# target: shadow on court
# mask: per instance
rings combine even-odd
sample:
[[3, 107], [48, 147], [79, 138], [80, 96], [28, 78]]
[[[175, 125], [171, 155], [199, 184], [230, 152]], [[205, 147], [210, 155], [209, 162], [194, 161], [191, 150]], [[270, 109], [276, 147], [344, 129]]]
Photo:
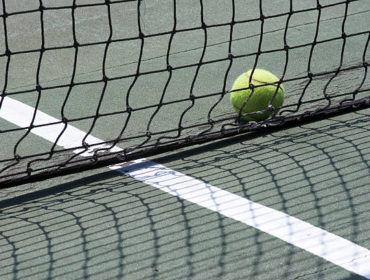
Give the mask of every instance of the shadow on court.
[[[257, 230], [208, 210], [111, 171], [106, 172], [102, 169], [90, 172], [88, 177], [77, 174], [61, 183], [49, 181], [52, 187], [0, 201], [0, 242], [2, 249], [0, 256], [0, 279], [24, 279], [28, 278], [51, 279], [243, 279], [357, 279], [361, 278], [304, 251]], [[370, 192], [368, 187], [370, 150], [368, 122], [370, 118], [370, 111], [366, 110], [347, 115], [254, 137], [240, 136], [154, 159], [154, 161], [243, 197], [281, 211], [350, 240], [364, 247], [370, 248], [368, 213]], [[17, 188], [2, 191], [10, 193]]]

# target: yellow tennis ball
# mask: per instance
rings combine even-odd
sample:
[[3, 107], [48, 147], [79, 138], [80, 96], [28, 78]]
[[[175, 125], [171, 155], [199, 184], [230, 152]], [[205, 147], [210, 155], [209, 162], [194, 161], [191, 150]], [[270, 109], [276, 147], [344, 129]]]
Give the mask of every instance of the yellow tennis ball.
[[[230, 99], [231, 103], [238, 115], [242, 107], [242, 114], [258, 112], [259, 111], [267, 110], [270, 102], [271, 101], [274, 116], [282, 105], [284, 100], [284, 89], [282, 84], [278, 84], [279, 79], [273, 74], [268, 71], [261, 69], [255, 69], [252, 77], [250, 78], [252, 70], [242, 74], [234, 81], [230, 95]], [[244, 116], [243, 119], [247, 121], [261, 121], [267, 119], [270, 115], [270, 110], [263, 113], [256, 113], [248, 116]], [[250, 95], [249, 99], [244, 105], [244, 103]], [[251, 80], [251, 86], [249, 83]]]

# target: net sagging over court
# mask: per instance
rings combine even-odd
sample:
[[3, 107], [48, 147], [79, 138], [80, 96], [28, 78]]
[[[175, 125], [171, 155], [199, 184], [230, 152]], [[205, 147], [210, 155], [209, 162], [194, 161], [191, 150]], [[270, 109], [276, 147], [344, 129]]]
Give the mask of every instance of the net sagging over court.
[[[158, 1], [41, 1], [28, 1], [21, 5], [3, 0], [0, 9], [1, 24], [0, 35], [0, 84], [1, 90], [0, 113], [1, 119], [0, 184], [5, 185], [128, 160], [270, 126], [280, 126], [308, 118], [368, 106], [370, 99], [370, 80], [368, 72], [370, 31], [370, 3], [364, 0], [310, 1], [247, 1], [237, 0], [205, 1], [201, 0], [185, 1], [168, 0]], [[262, 122], [243, 122], [230, 105], [229, 94], [233, 81], [240, 74], [254, 68], [265, 68], [277, 75], [285, 89], [285, 100], [277, 115]], [[43, 141], [39, 136], [49, 133], [54, 140], [52, 144]], [[70, 141], [75, 136], [74, 145], [64, 144], [66, 138]]]

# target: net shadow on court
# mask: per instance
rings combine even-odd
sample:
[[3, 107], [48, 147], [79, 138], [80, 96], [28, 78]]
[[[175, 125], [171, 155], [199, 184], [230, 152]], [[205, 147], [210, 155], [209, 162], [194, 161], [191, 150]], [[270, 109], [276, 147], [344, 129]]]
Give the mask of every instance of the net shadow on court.
[[[111, 171], [99, 170], [98, 174], [65, 178], [61, 184], [51, 181], [51, 187], [41, 190], [0, 201], [1, 244], [0, 263], [2, 279], [49, 278], [114, 278], [141, 279], [146, 278], [169, 279], [202, 279], [206, 278], [223, 279], [247, 277], [258, 279], [306, 277], [346, 279], [362, 279], [321, 259], [255, 229], [178, 198], [170, 196], [156, 189]], [[279, 210], [366, 247], [370, 245], [368, 234], [370, 227], [366, 217], [369, 206], [370, 192], [368, 188], [370, 150], [368, 140], [369, 130], [367, 126], [370, 116], [366, 110], [320, 122], [261, 135], [255, 138], [242, 136], [155, 158], [156, 162], [261, 204]], [[16, 190], [12, 188], [1, 192], [5, 194]]]

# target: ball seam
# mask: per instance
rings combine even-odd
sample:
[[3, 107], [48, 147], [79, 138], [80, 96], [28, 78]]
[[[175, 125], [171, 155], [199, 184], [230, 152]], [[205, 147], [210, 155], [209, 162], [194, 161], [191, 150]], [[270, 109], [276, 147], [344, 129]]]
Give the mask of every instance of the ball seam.
[[261, 81], [256, 79], [252, 77], [251, 81], [250, 78], [251, 77], [246, 71], [245, 75], [247, 78], [249, 82], [250, 79], [251, 83], [253, 81], [263, 84], [267, 84], [277, 87], [281, 88], [279, 84], [279, 86], [274, 84], [279, 82], [275, 82], [271, 83]]

